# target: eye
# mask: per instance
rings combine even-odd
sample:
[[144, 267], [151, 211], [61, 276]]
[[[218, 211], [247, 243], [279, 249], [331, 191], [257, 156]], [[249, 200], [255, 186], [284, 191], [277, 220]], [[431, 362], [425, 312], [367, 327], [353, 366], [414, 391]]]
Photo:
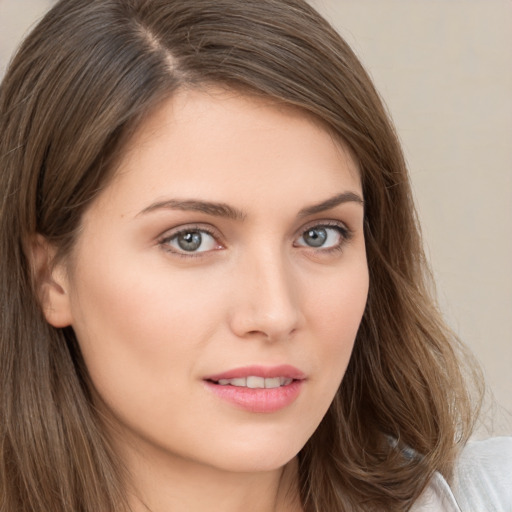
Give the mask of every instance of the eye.
[[349, 239], [350, 235], [348, 229], [340, 225], [337, 224], [333, 225], [319, 225], [313, 226], [304, 231], [294, 244], [298, 246], [322, 249], [334, 249], [341, 248], [344, 242]]
[[166, 250], [184, 255], [189, 255], [206, 252], [221, 248], [221, 246], [210, 232], [204, 229], [194, 228], [187, 228], [174, 233], [162, 239], [160, 243]]

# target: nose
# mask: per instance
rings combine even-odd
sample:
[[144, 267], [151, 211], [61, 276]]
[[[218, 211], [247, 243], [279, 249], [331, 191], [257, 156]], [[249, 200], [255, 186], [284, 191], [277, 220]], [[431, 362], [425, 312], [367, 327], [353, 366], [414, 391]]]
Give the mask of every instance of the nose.
[[236, 289], [232, 295], [232, 308], [230, 318], [231, 329], [239, 338], [260, 338], [270, 341], [286, 340], [298, 329], [301, 323], [300, 301], [296, 282], [293, 278], [290, 266], [282, 255], [276, 250], [277, 254], [266, 253], [254, 254], [240, 262], [237, 269]]

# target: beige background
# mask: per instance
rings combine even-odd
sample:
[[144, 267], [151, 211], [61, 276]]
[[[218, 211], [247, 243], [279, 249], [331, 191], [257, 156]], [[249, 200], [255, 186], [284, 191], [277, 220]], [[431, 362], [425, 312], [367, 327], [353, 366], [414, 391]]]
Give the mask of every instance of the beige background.
[[[311, 0], [338, 28], [367, 66], [384, 98], [397, 125], [411, 170], [413, 184], [424, 232], [426, 248], [436, 275], [440, 302], [451, 325], [476, 353], [482, 364], [498, 405], [488, 414], [492, 419], [494, 433], [512, 433], [512, 204], [512, 0]], [[17, 43], [29, 27], [52, 2], [48, 0], [0, 0], [0, 76]]]

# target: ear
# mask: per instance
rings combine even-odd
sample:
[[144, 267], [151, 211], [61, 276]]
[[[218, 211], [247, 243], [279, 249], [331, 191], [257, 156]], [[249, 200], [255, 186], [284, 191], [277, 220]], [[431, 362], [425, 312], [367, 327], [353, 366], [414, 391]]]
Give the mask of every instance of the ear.
[[47, 322], [54, 327], [59, 328], [67, 327], [72, 324], [72, 318], [69, 291], [69, 284], [66, 269], [62, 263], [54, 264], [56, 252], [55, 247], [50, 244], [42, 235], [37, 234], [31, 239], [28, 249], [28, 255], [30, 262], [37, 295]]

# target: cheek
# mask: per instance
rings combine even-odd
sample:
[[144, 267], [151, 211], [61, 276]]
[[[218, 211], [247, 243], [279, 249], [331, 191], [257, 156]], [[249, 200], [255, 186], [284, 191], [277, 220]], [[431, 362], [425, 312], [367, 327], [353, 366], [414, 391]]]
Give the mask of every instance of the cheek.
[[[159, 393], [177, 388], [176, 382], [185, 382], [185, 377], [193, 371], [194, 365], [214, 326], [219, 323], [219, 308], [215, 303], [215, 297], [206, 282], [200, 291], [190, 289], [190, 282], [187, 276], [174, 274], [154, 263], [134, 265], [120, 257], [114, 265], [83, 265], [75, 284], [76, 292], [72, 301], [73, 324], [89, 374], [97, 389], [107, 400], [110, 393], [123, 393], [123, 389], [146, 395], [144, 401], [158, 400]], [[174, 381], [172, 387], [170, 382], [171, 376], [182, 376]], [[92, 254], [89, 263], [94, 262]]]
[[201, 288], [191, 286], [191, 281], [182, 273], [169, 271], [164, 265], [148, 261], [118, 259], [115, 265], [107, 265], [103, 262], [95, 266], [91, 257], [90, 263], [81, 267], [79, 277], [75, 282], [72, 303], [74, 322], [73, 327], [84, 332], [84, 338], [114, 340], [121, 336], [129, 345], [131, 340], [137, 340], [137, 345], [141, 350], [157, 348], [163, 344], [167, 346], [170, 339], [175, 339], [182, 330], [199, 328], [197, 311], [207, 310], [214, 314], [214, 303], [213, 290], [208, 289], [208, 281], [203, 281]]
[[340, 384], [349, 361], [366, 304], [369, 282], [366, 260], [362, 258], [360, 264], [352, 266], [348, 269], [325, 281], [320, 289], [315, 292], [309, 289], [308, 312], [307, 324], [314, 333], [317, 344], [313, 352], [318, 359], [317, 363], [323, 370], [327, 385]]

